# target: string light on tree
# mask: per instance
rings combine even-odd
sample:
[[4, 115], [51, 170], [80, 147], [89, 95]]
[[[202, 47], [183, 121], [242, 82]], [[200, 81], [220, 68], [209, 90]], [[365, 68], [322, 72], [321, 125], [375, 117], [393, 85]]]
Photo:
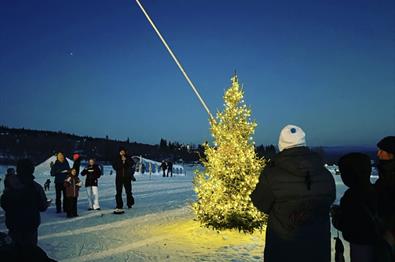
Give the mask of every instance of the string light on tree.
[[251, 111], [244, 103], [242, 91], [236, 73], [231, 79], [232, 85], [224, 94], [224, 110], [217, 113], [216, 119], [210, 119], [211, 131], [214, 139], [212, 147], [205, 143], [204, 148], [206, 157], [203, 161], [204, 171], [197, 171], [194, 182], [197, 200], [193, 205], [194, 210], [200, 222], [205, 226], [219, 230], [226, 229], [236, 229], [246, 232], [252, 232], [256, 229], [261, 229], [267, 218], [253, 206], [249, 196], [254, 189], [264, 166], [264, 160], [257, 157], [252, 136], [257, 125], [254, 121], [250, 121]]

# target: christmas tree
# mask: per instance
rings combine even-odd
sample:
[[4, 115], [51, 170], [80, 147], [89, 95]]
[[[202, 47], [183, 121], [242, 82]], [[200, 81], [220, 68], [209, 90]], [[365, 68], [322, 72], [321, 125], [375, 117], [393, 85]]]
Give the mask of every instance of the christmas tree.
[[264, 165], [264, 160], [257, 157], [252, 136], [257, 124], [250, 119], [251, 111], [245, 104], [243, 98], [243, 91], [240, 86], [236, 74], [231, 79], [233, 84], [224, 94], [224, 110], [217, 113], [216, 119], [211, 119], [211, 130], [214, 140], [214, 146], [205, 143], [205, 159], [203, 159], [204, 171], [196, 171], [196, 176], [194, 182], [198, 200], [192, 205], [199, 221], [205, 226], [219, 230], [226, 229], [236, 229], [246, 232], [252, 232], [256, 229], [260, 229], [266, 220], [265, 215], [257, 210], [251, 202], [250, 195], [255, 188]]

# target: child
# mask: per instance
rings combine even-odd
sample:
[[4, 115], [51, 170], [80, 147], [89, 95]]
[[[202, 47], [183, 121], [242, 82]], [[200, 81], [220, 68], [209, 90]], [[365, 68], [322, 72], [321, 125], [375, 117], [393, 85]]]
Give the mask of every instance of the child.
[[88, 162], [88, 166], [83, 170], [81, 174], [82, 176], [86, 176], [85, 184], [86, 190], [87, 188], [88, 202], [89, 206], [88, 210], [100, 210], [99, 200], [98, 189], [98, 180], [102, 174], [101, 170], [93, 158], [90, 158]]
[[49, 192], [50, 188], [50, 183], [51, 183], [50, 179], [47, 179], [45, 183], [44, 184], [44, 190], [47, 191], [48, 190]]
[[80, 186], [81, 188], [81, 183], [77, 175], [77, 170], [74, 168], [72, 168], [69, 173], [65, 180], [64, 184], [66, 191], [66, 213], [68, 218], [74, 217], [78, 217], [77, 210], [77, 201], [79, 190]]
[[377, 212], [377, 196], [373, 186], [370, 182], [371, 168], [371, 162], [369, 156], [361, 153], [351, 153], [342, 157], [339, 161], [339, 168], [342, 180], [349, 188], [344, 194], [340, 201], [340, 205], [333, 215], [333, 223], [336, 228], [341, 231], [344, 239], [350, 242], [350, 258], [351, 262], [355, 261], [370, 262], [376, 261], [374, 257], [374, 246], [377, 242], [378, 238], [375, 223], [372, 218]]

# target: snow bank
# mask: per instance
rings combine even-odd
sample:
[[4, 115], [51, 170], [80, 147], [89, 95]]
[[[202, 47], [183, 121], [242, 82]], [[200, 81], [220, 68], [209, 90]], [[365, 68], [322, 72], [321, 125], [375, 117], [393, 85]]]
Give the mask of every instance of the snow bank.
[[[56, 156], [52, 156], [46, 160], [35, 167], [34, 175], [37, 177], [45, 177], [50, 176], [50, 169], [51, 171], [50, 164], [51, 162], [55, 163], [56, 159]], [[71, 160], [67, 158], [66, 158], [70, 166], [71, 167], [72, 167], [74, 162]]]
[[[151, 175], [159, 175], [163, 174], [161, 168], [160, 170], [161, 162], [156, 161], [141, 157], [142, 156], [134, 156], [132, 157], [137, 163], [141, 164], [142, 162], [144, 168], [140, 168], [140, 166], [137, 167], [137, 174], [149, 174], [149, 168], [151, 165]], [[186, 175], [186, 172], [183, 166], [178, 164], [173, 164], [173, 175]], [[141, 169], [142, 170], [144, 171], [142, 173]]]

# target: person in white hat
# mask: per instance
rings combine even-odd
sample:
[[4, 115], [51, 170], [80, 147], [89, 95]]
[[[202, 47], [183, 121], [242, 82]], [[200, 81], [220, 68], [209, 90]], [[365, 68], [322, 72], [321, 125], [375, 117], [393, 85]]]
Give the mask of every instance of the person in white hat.
[[281, 152], [286, 149], [292, 148], [295, 147], [304, 147], [306, 146], [305, 133], [300, 127], [293, 125], [288, 125], [281, 130], [278, 145], [280, 153]]
[[268, 215], [268, 222], [266, 230], [266, 237], [264, 255], [264, 262], [278, 261], [330, 262], [331, 256], [331, 244], [329, 210], [331, 205], [335, 199], [335, 184], [332, 175], [325, 167], [318, 154], [311, 151], [306, 145], [305, 132], [299, 127], [295, 125], [287, 125], [281, 131], [278, 144], [280, 152], [272, 159], [262, 172], [256, 188], [251, 195], [251, 200], [257, 208]]

